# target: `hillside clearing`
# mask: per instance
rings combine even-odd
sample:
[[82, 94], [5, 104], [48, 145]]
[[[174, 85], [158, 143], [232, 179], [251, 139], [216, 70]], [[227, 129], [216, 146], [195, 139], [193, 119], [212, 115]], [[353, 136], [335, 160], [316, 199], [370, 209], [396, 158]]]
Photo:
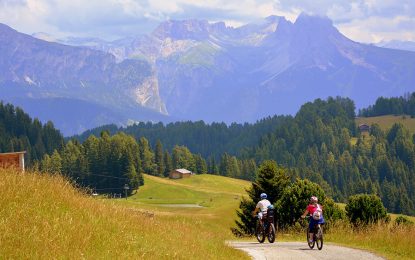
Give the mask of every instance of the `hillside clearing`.
[[384, 115], [386, 116], [368, 117], [362, 117], [356, 118], [356, 123], [357, 125], [364, 124], [370, 125], [374, 124], [378, 124], [381, 128], [384, 131], [389, 130], [395, 122], [396, 123], [400, 123], [404, 125], [411, 133], [415, 133], [415, 118], [411, 118], [411, 116], [405, 115], [396, 116], [392, 115]]

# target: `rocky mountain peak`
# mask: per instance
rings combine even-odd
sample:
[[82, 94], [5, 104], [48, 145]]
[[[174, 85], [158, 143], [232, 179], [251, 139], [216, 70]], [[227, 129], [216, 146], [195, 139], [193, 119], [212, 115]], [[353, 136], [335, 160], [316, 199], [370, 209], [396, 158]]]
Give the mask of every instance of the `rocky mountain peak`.
[[153, 33], [153, 36], [160, 39], [171, 38], [175, 40], [186, 39], [202, 40], [209, 37], [209, 28], [210, 26], [208, 20], [203, 20], [191, 19], [189, 20], [185, 20], [181, 21], [175, 20], [170, 20], [161, 24], [157, 27]]
[[339, 33], [338, 32], [338, 31], [334, 26], [332, 20], [325, 16], [318, 16], [310, 15], [305, 13], [301, 13], [298, 17], [294, 23], [294, 27], [298, 30], [300, 30], [305, 33], [310, 32], [316, 34], [329, 34], [335, 32]]

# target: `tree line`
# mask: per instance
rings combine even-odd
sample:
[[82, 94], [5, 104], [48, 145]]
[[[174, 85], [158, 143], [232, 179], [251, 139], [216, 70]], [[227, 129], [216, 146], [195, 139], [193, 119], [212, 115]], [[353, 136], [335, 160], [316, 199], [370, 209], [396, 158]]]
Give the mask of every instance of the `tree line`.
[[411, 94], [407, 94], [403, 96], [399, 97], [393, 97], [389, 98], [381, 97], [376, 100], [375, 104], [359, 111], [359, 116], [364, 117], [369, 117], [387, 115], [409, 115], [413, 117], [415, 116], [415, 91]]
[[82, 143], [75, 139], [69, 140], [61, 150], [55, 150], [50, 157], [47, 153], [43, 158], [38, 166], [39, 170], [49, 173], [62, 174], [72, 179], [77, 184], [83, 187], [87, 187], [98, 193], [119, 193], [124, 194], [124, 186], [128, 185], [127, 195], [140, 187], [144, 182], [142, 173], [145, 173], [161, 177], [167, 177], [173, 169], [181, 168], [185, 168], [195, 173], [203, 174], [208, 172], [208, 166], [205, 160], [198, 154], [192, 154], [188, 148], [184, 146], [177, 146], [173, 147], [172, 151], [165, 150], [161, 142], [157, 141], [154, 150], [150, 145], [148, 141], [145, 137], [141, 137], [138, 141], [131, 136], [121, 132], [111, 136], [107, 131], [103, 131], [99, 138], [92, 134]]
[[27, 164], [30, 165], [34, 162], [42, 159], [44, 154], [51, 154], [56, 149], [61, 149], [65, 143], [62, 135], [59, 130], [55, 129], [53, 123], [50, 121], [43, 125], [38, 119], [34, 119], [34, 120], [21, 109], [10, 104], [4, 104], [0, 101], [0, 152], [12, 152], [27, 151], [25, 159]]
[[207, 159], [212, 156], [218, 162], [224, 153], [231, 155], [236, 156], [247, 147], [251, 147], [257, 144], [262, 136], [274, 130], [278, 125], [283, 124], [286, 119], [286, 116], [274, 116], [261, 119], [254, 124], [246, 123], [242, 124], [234, 123], [228, 125], [224, 123], [215, 123], [208, 124], [202, 121], [193, 122], [189, 121], [164, 124], [162, 123], [142, 122], [126, 127], [118, 127], [115, 125], [107, 125], [88, 130], [82, 134], [68, 138], [68, 140], [74, 138], [82, 142], [86, 140], [91, 134], [98, 136], [103, 131], [107, 131], [111, 134], [122, 132], [133, 136], [138, 140], [144, 136], [154, 146], [159, 139], [165, 148], [171, 151], [176, 145], [183, 146]]

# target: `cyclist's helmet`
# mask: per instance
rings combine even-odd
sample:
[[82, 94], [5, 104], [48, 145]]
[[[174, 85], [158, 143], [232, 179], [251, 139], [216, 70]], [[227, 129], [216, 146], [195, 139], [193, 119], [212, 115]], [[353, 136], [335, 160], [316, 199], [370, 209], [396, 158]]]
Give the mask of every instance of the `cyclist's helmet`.
[[261, 193], [260, 198], [262, 199], [266, 199], [267, 198], [267, 194], [265, 193]]
[[313, 196], [310, 198], [310, 202], [313, 203], [317, 203], [318, 202], [318, 198], [315, 196]]

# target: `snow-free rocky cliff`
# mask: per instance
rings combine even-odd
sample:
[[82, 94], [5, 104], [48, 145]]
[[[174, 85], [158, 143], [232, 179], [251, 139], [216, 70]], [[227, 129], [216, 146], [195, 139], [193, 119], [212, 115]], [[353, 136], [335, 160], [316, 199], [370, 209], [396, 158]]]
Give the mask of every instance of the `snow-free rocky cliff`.
[[[32, 96], [72, 98], [102, 106], [125, 116], [123, 109], [132, 110], [128, 118], [137, 121], [150, 119], [155, 120], [195, 120], [235, 122], [252, 122], [268, 115], [295, 113], [303, 103], [328, 96], [345, 96], [354, 100], [358, 109], [370, 105], [380, 96], [396, 96], [415, 91], [415, 52], [382, 48], [352, 41], [340, 33], [328, 18], [301, 14], [293, 24], [283, 17], [271, 16], [258, 23], [248, 24], [239, 28], [227, 27], [223, 22], [213, 23], [203, 20], [166, 21], [160, 24], [151, 34], [123, 39], [113, 42], [100, 41], [96, 39], [80, 39], [60, 40], [66, 44], [78, 44], [86, 47], [73, 47], [42, 41], [14, 32], [10, 46], [0, 46], [0, 53], [18, 51], [20, 58], [1, 56], [0, 68], [8, 80], [0, 79], [0, 85], [12, 89], [15, 97]], [[99, 96], [90, 94], [99, 91]], [[118, 122], [127, 118], [119, 118]]]

